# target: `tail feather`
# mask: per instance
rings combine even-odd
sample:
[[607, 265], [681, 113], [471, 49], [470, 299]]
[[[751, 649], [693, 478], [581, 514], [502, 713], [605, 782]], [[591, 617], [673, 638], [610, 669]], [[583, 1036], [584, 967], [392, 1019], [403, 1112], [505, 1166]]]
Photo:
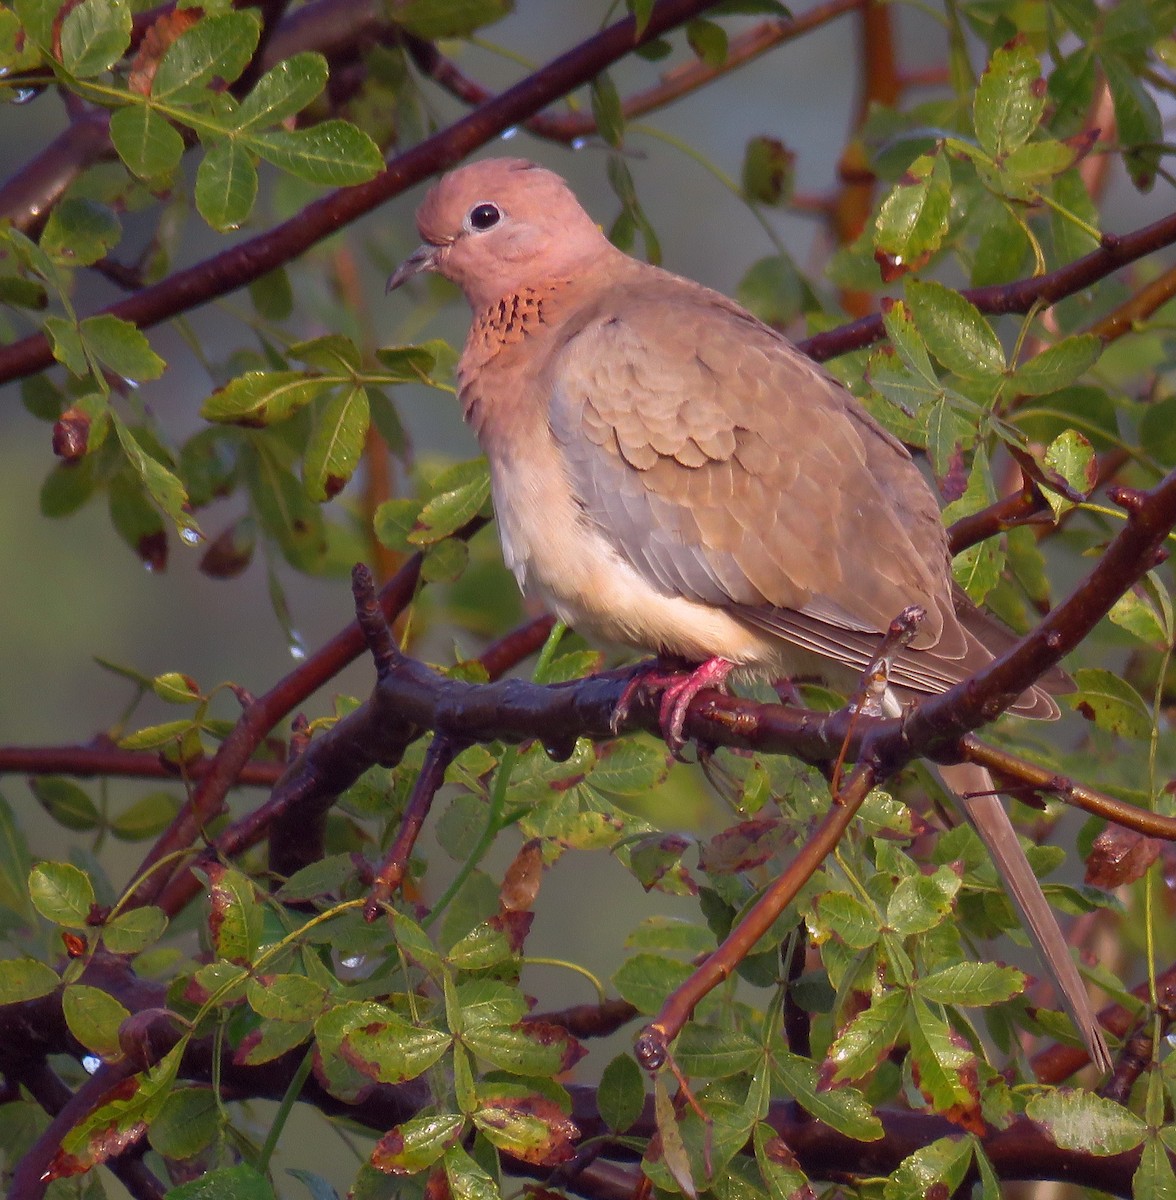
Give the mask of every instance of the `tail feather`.
[[1104, 1073], [1112, 1070], [1113, 1062], [1085, 987], [1052, 910], [1021, 847], [1015, 831], [998, 795], [990, 772], [972, 762], [937, 767], [943, 782], [959, 799], [964, 812], [983, 841], [1057, 991], [1058, 998], [1073, 1021], [1095, 1065]]

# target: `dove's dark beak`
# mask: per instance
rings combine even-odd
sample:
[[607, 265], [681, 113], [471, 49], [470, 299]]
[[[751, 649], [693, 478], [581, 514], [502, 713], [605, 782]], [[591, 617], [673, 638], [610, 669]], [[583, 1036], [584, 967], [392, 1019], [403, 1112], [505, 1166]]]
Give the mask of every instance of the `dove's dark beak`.
[[435, 270], [438, 256], [444, 247], [425, 242], [407, 258], [400, 265], [388, 279], [386, 287], [386, 293], [396, 289], [411, 278], [424, 271]]

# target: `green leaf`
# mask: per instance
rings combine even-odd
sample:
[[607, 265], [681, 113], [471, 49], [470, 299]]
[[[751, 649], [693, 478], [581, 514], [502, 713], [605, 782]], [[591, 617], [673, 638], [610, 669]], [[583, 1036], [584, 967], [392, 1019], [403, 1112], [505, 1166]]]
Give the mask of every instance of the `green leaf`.
[[103, 943], [111, 953], [130, 955], [137, 954], [160, 939], [167, 928], [168, 918], [158, 906], [150, 905], [124, 911], [106, 923], [102, 929]]
[[491, 1176], [485, 1171], [459, 1146], [453, 1146], [445, 1152], [443, 1159], [448, 1186], [452, 1200], [501, 1200], [499, 1190]]
[[613, 976], [613, 983], [621, 997], [631, 1003], [642, 1013], [653, 1014], [659, 1010], [667, 995], [678, 987], [692, 973], [689, 965], [649, 953], [640, 953], [627, 960]]
[[453, 583], [461, 577], [469, 562], [469, 548], [465, 542], [451, 537], [428, 548], [421, 570], [421, 580], [427, 583]]
[[973, 259], [970, 283], [976, 287], [1012, 282], [1025, 273], [1031, 249], [1031, 245], [1024, 227], [1007, 204], [987, 204], [986, 221], [981, 230]]
[[[982, 604], [990, 591], [998, 584], [1004, 564], [1004, 556], [999, 539], [986, 538], [967, 547], [952, 558], [953, 577], [975, 603]], [[986, 452], [981, 445], [977, 450], [970, 469], [964, 494], [945, 508], [943, 516], [944, 522], [949, 524], [982, 510], [996, 499]]]
[[343, 334], [331, 333], [295, 343], [288, 347], [286, 352], [288, 357], [328, 373], [350, 375], [360, 370], [362, 357], [359, 349], [351, 338]]
[[744, 196], [751, 201], [775, 206], [787, 204], [793, 192], [795, 154], [787, 149], [780, 140], [766, 136], [758, 136], [750, 139], [745, 148], [741, 177], [741, 185]]
[[293, 974], [279, 974], [250, 980], [246, 994], [249, 1004], [259, 1016], [276, 1021], [314, 1021], [323, 1011], [327, 996], [325, 989], [321, 984], [305, 976]]
[[980, 378], [1000, 375], [1005, 369], [1004, 351], [994, 331], [971, 302], [955, 291], [937, 282], [910, 280], [906, 288], [906, 297], [917, 326], [932, 354], [949, 369], [966, 378]]
[[236, 114], [236, 128], [242, 131], [274, 125], [300, 112], [320, 95], [328, 79], [327, 61], [321, 54], [307, 51], [292, 56], [279, 62], [262, 76], [241, 103]]
[[387, 383], [411, 382], [432, 383], [435, 378], [451, 374], [457, 362], [456, 352], [448, 343], [440, 339], [433, 339], [414, 346], [394, 347], [382, 347], [376, 351], [376, 357], [390, 377]]
[[287, 902], [306, 900], [340, 891], [343, 884], [354, 878], [355, 870], [350, 854], [336, 854], [309, 864], [295, 872], [276, 893], [277, 899]]
[[112, 314], [100, 314], [82, 320], [79, 326], [81, 337], [92, 354], [109, 369], [133, 382], [157, 379], [162, 373], [167, 363], [152, 350], [147, 338], [135, 325]]
[[1103, 347], [1101, 338], [1087, 334], [1063, 339], [1017, 366], [1011, 373], [1011, 383], [1019, 394], [1042, 395], [1072, 385], [1098, 361]]
[[810, 1200], [815, 1194], [790, 1147], [778, 1136], [770, 1125], [762, 1122], [756, 1124], [754, 1132], [754, 1146], [756, 1162], [762, 1179], [767, 1186], [770, 1200]]
[[490, 1145], [526, 1162], [548, 1166], [572, 1157], [574, 1142], [581, 1136], [574, 1123], [569, 1120], [564, 1102], [525, 1085], [495, 1083], [478, 1086], [477, 1106], [471, 1114], [474, 1125]]
[[1096, 668], [1087, 668], [1074, 671], [1075, 692], [1061, 698], [1100, 728], [1122, 736], [1144, 741], [1150, 739], [1153, 725], [1152, 713], [1135, 688], [1125, 679], [1107, 670]]
[[593, 117], [599, 134], [606, 143], [613, 147], [619, 147], [623, 140], [625, 121], [620, 95], [610, 75], [606, 72], [601, 72], [593, 81], [591, 89], [591, 104]]
[[103, 1058], [116, 1059], [122, 1056], [118, 1035], [121, 1024], [131, 1013], [115, 998], [102, 989], [82, 984], [71, 984], [63, 990], [62, 1001], [63, 1015], [73, 1036], [86, 1047]]
[[110, 832], [122, 841], [142, 841], [164, 831], [175, 818], [176, 812], [180, 811], [180, 800], [168, 792], [152, 792], [126, 807], [110, 824]]
[[258, 186], [258, 177], [251, 153], [236, 139], [231, 137], [215, 141], [207, 150], [198, 168], [194, 192], [197, 209], [210, 226], [220, 231], [236, 229], [247, 220], [255, 203]]
[[570, 1066], [582, 1056], [582, 1051], [575, 1039], [560, 1027], [525, 1022], [514, 1025], [475, 1025], [464, 1030], [461, 1041], [470, 1051], [499, 1069], [514, 1074], [540, 1077], [553, 1077]]
[[11, 807], [4, 796], [0, 793], [0, 905], [26, 920], [32, 919], [27, 883], [30, 867], [30, 855], [23, 830], [14, 821]]
[[69, 11], [62, 25], [60, 42], [62, 62], [67, 71], [76, 78], [88, 78], [99, 74], [108, 69], [123, 56], [130, 42], [132, 17], [129, 5], [123, 0], [82, 0], [79, 4]]
[[331, 119], [305, 129], [240, 134], [248, 148], [279, 168], [307, 182], [332, 187], [355, 185], [372, 179], [384, 169], [384, 160], [376, 143], [357, 127], [343, 120]]
[[885, 1181], [882, 1192], [883, 1200], [923, 1200], [927, 1197], [941, 1195], [946, 1196], [955, 1195], [963, 1182], [973, 1155], [973, 1142], [972, 1138], [949, 1137], [945, 1136], [916, 1150], [905, 1158], [890, 1178]]
[[1166, 630], [1160, 615], [1153, 604], [1137, 591], [1129, 591], [1118, 599], [1107, 615], [1110, 620], [1121, 628], [1126, 629], [1143, 642], [1154, 645], [1166, 645], [1170, 643], [1170, 635]]
[[512, 10], [514, 0], [391, 0], [387, 13], [388, 18], [421, 37], [430, 40], [465, 37], [483, 26], [498, 20]]
[[206, 420], [255, 427], [262, 427], [284, 420], [305, 406], [333, 385], [334, 381], [295, 371], [251, 371], [234, 379], [211, 395], [201, 408], [201, 414]]
[[54, 0], [14, 0], [13, 7], [25, 34], [29, 39], [48, 52], [52, 47], [54, 39], [54, 26], [60, 12], [60, 5]]
[[1149, 405], [1145, 410], [1140, 421], [1140, 437], [1142, 445], [1146, 451], [1168, 467], [1176, 466], [1176, 394]]
[[1098, 464], [1092, 444], [1083, 434], [1068, 428], [1050, 444], [1044, 456], [1044, 464], [1054, 476], [1055, 481], [1060, 480], [1065, 486], [1062, 490], [1068, 490], [1071, 495], [1064, 495], [1049, 489], [1045, 495], [1056, 516], [1069, 509], [1080, 499], [1085, 498], [1094, 490], [1098, 481]]
[[234, 82], [252, 59], [257, 47], [261, 26], [260, 19], [254, 9], [242, 9], [208, 15], [183, 33], [170, 45], [160, 61], [151, 85], [151, 100], [175, 106], [189, 104], [205, 97], [206, 90], [216, 79], [228, 84]]
[[872, 1002], [869, 1007], [860, 1012], [839, 1034], [827, 1052], [827, 1060], [834, 1067], [833, 1078], [836, 1083], [859, 1078], [875, 1068], [886, 1057], [902, 1035], [908, 1015], [907, 999], [903, 991], [891, 990]]
[[911, 165], [899, 183], [884, 200], [875, 223], [874, 236], [875, 257], [879, 264], [883, 280], [889, 282], [905, 272], [920, 269], [939, 250], [948, 231], [951, 206], [951, 174], [946, 158], [937, 152], [919, 156]]
[[465, 1125], [465, 1118], [459, 1113], [437, 1113], [413, 1118], [395, 1127], [381, 1138], [371, 1154], [371, 1163], [381, 1171], [397, 1176], [415, 1175], [425, 1170], [456, 1144]]
[[1100, 60], [1111, 92], [1120, 144], [1130, 148], [1123, 157], [1137, 189], [1146, 190], [1152, 186], [1163, 149], [1163, 121], [1156, 103], [1135, 73], [1122, 60], [1104, 55]]
[[614, 1133], [622, 1133], [633, 1125], [642, 1113], [645, 1101], [644, 1077], [633, 1056], [628, 1053], [622, 1053], [613, 1058], [605, 1067], [597, 1090], [597, 1105], [601, 1118]]
[[877, 916], [863, 901], [846, 892], [829, 892], [820, 896], [817, 906], [817, 913], [824, 927], [852, 949], [864, 949], [875, 944], [882, 932]]
[[1141, 1144], [1147, 1136], [1147, 1127], [1144, 1121], [1122, 1105], [1089, 1091], [1057, 1088], [1045, 1090], [1030, 1098], [1026, 1106], [1026, 1116], [1043, 1127], [1060, 1148], [1104, 1156], [1129, 1152]]
[[1040, 66], [1028, 40], [1018, 38], [1006, 46], [996, 50], [977, 88], [973, 102], [973, 117], [976, 134], [981, 145], [992, 157], [1000, 157], [1027, 141], [1040, 122], [1046, 101], [1046, 86], [1040, 75]]
[[0, 959], [0, 1006], [39, 998], [53, 992], [62, 982], [52, 969], [38, 960], [30, 958]]
[[303, 476], [311, 499], [321, 502], [331, 499], [341, 491], [352, 475], [362, 454], [370, 421], [370, 410], [367, 393], [361, 386], [341, 390], [329, 398], [319, 415], [304, 453]]
[[766, 323], [783, 326], [795, 318], [801, 311], [805, 296], [805, 284], [792, 259], [785, 253], [778, 253], [756, 260], [738, 283], [735, 297], [750, 311]]
[[434, 483], [434, 494], [421, 510], [418, 519], [418, 526], [407, 538], [414, 545], [430, 545], [452, 535], [480, 512], [491, 496], [488, 466], [485, 459], [479, 458], [447, 468]]
[[773, 1074], [778, 1080], [784, 1094], [792, 1098], [814, 1119], [857, 1141], [875, 1141], [885, 1136], [883, 1126], [866, 1097], [858, 1089], [848, 1086], [829, 1088], [818, 1085], [818, 1063], [782, 1050], [773, 1055]]
[[446, 956], [446, 961], [456, 969], [467, 971], [483, 970], [507, 961], [517, 956], [505, 931], [490, 922], [481, 922], [452, 946]]
[[174, 523], [186, 541], [199, 534], [199, 528], [187, 510], [189, 501], [180, 479], [167, 467], [144, 450], [132, 431], [125, 426], [121, 419], [114, 417], [114, 425], [121, 446], [151, 499]]
[[121, 749], [136, 750], [157, 749], [184, 736], [192, 727], [192, 719], [187, 718], [145, 727], [119, 739], [118, 744]]
[[748, 1035], [734, 1030], [689, 1022], [674, 1044], [674, 1053], [676, 1061], [686, 1075], [710, 1078], [722, 1078], [754, 1070], [764, 1057], [763, 1048]]
[[120, 157], [133, 174], [146, 181], [157, 181], [170, 176], [182, 159], [185, 147], [183, 137], [160, 112], [146, 104], [133, 104], [115, 111], [110, 120], [111, 139]]
[[41, 915], [53, 923], [70, 928], [84, 928], [95, 903], [95, 893], [90, 880], [84, 872], [71, 864], [56, 862], [41, 862], [30, 871], [28, 882], [29, 895], [34, 906]]
[[343, 1035], [339, 1051], [349, 1064], [371, 1079], [381, 1083], [401, 1083], [418, 1077], [440, 1059], [453, 1044], [449, 1032], [416, 1026], [404, 1020], [389, 1010], [378, 1020], [352, 1028]]
[[252, 963], [260, 943], [263, 921], [263, 911], [257, 899], [253, 882], [241, 872], [218, 863], [211, 863], [201, 868], [208, 881], [209, 927], [213, 949], [218, 957], [244, 966]]
[[[220, 1113], [214, 1092], [208, 1087], [181, 1087], [168, 1095], [156, 1119], [151, 1124], [147, 1134], [150, 1144], [158, 1153], [177, 1160], [190, 1159], [212, 1143], [220, 1124]], [[223, 1200], [232, 1200], [227, 1194]]]
[[30, 780], [30, 788], [39, 802], [57, 823], [69, 829], [84, 831], [98, 828], [102, 823], [102, 817], [87, 793], [78, 785], [71, 780], [61, 777], [47, 776]]
[[917, 986], [919, 994], [927, 1001], [970, 1007], [984, 1007], [1010, 999], [1024, 990], [1026, 977], [1020, 970], [991, 963], [961, 962], [942, 968], [920, 979]]
[[78, 329], [74, 322], [55, 316], [45, 318], [44, 329], [50, 340], [54, 358], [63, 365], [74, 375], [81, 377], [89, 374], [89, 365]]
[[1015, 149], [1001, 163], [998, 175], [1003, 193], [1015, 199], [1031, 200], [1043, 185], [1062, 174], [1077, 162], [1082, 153], [1079, 145], [1046, 139], [1026, 144]]
[[519, 989], [495, 979], [483, 977], [464, 981], [456, 989], [458, 1002], [462, 1013], [463, 1027], [467, 1028], [479, 1025], [513, 1025], [522, 1020], [528, 1009], [526, 998]]
[[962, 882], [958, 874], [949, 866], [942, 866], [930, 876], [920, 874], [901, 879], [890, 896], [886, 913], [886, 925], [901, 937], [925, 932], [935, 927], [951, 913], [954, 901]]
[[691, 48], [703, 63], [712, 69], [718, 69], [725, 63], [728, 51], [728, 39], [725, 30], [719, 25], [703, 18], [695, 18], [687, 23], [686, 28], [687, 41]]
[[40, 246], [54, 262], [68, 266], [88, 266], [101, 259], [120, 239], [122, 230], [118, 219], [108, 206], [89, 199], [67, 197], [53, 208], [40, 240]]
[[912, 1062], [920, 1092], [940, 1111], [959, 1108], [966, 1112], [975, 1112], [980, 1108], [975, 1057], [960, 1036], [916, 994], [913, 1003], [914, 1020], [910, 1026], [909, 1037]]
[[934, 388], [938, 388], [938, 377], [931, 362], [928, 351], [908, 306], [900, 300], [884, 300], [883, 305], [883, 324], [890, 342], [903, 364], [918, 378]]
[[275, 1194], [269, 1182], [251, 1166], [243, 1164], [236, 1166], [210, 1170], [194, 1181], [182, 1184], [167, 1193], [167, 1200], [275, 1200]]
[[662, 741], [644, 737], [629, 737], [601, 747], [587, 782], [592, 789], [615, 796], [632, 798], [647, 794], [666, 780], [669, 770], [666, 748]]

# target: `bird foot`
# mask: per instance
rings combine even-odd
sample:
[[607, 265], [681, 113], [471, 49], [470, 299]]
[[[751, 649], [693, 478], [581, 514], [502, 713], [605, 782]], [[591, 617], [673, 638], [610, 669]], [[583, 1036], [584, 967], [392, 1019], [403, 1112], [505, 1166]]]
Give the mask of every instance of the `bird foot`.
[[662, 659], [652, 660], [628, 682], [613, 713], [612, 724], [615, 731], [628, 715], [636, 690], [640, 685], [651, 683], [663, 685], [659, 708], [659, 723], [663, 737], [675, 758], [682, 760], [682, 753], [687, 743], [683, 735], [685, 718], [691, 702], [700, 692], [709, 688], [724, 689], [727, 678], [735, 668], [733, 663], [720, 657], [713, 657], [686, 674], [667, 668]]

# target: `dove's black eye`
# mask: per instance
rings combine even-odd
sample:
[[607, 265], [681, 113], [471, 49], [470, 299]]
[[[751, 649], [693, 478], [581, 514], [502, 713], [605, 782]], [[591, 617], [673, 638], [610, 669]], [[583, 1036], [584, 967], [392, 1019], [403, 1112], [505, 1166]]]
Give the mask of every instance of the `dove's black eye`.
[[498, 223], [502, 215], [500, 210], [496, 205], [487, 202], [476, 205], [468, 214], [467, 221], [469, 228], [479, 232], [488, 230]]

